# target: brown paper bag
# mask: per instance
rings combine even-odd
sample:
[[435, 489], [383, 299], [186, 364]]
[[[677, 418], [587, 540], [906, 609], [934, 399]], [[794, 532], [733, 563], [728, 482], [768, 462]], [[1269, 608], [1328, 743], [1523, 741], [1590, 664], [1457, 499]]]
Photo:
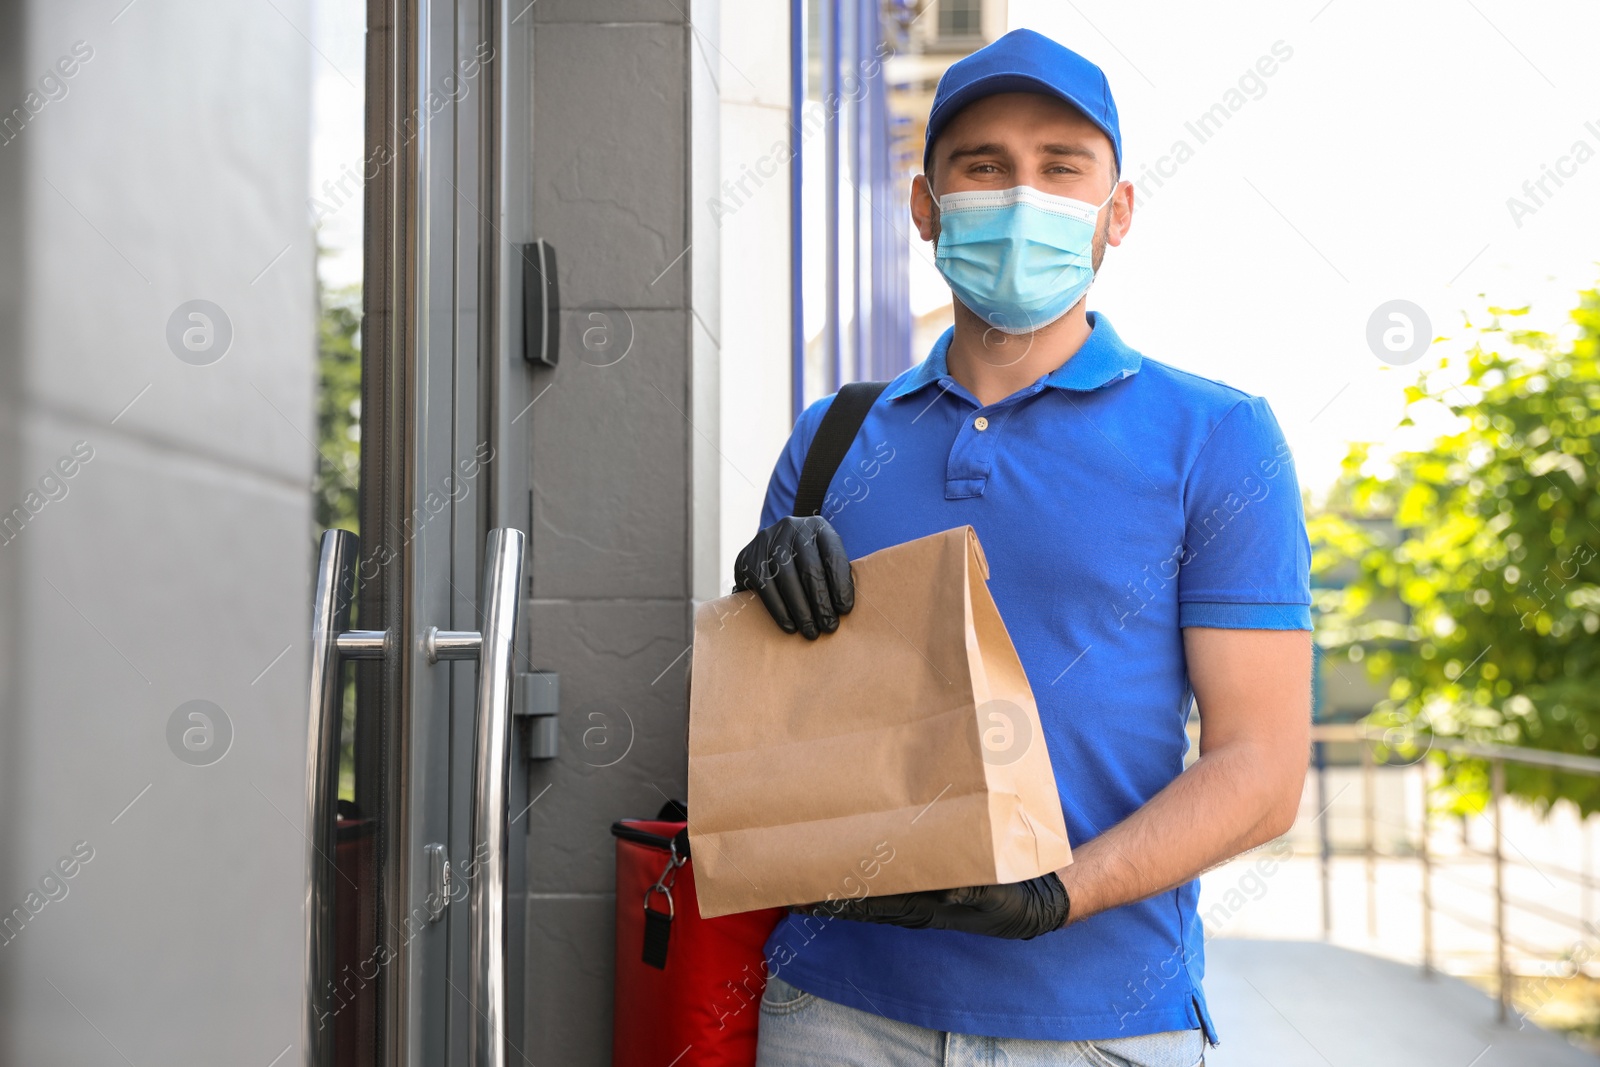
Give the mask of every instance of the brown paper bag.
[[852, 562], [856, 604], [835, 632], [812, 641], [780, 631], [754, 592], [745, 591], [702, 604], [696, 612], [690, 702], [688, 813], [700, 912], [705, 918], [771, 906], [1025, 880], [1070, 863], [1062, 809], [1031, 689], [987, 587], [988, 567], [974, 529], [965, 525], [879, 551]]

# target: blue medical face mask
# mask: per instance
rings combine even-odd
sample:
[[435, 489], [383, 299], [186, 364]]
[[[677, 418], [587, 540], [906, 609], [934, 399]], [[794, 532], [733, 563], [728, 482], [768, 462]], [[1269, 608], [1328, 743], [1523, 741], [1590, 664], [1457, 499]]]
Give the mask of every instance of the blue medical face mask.
[[1099, 213], [1115, 194], [1116, 186], [1100, 206], [1046, 193], [1025, 185], [1002, 190], [979, 190], [951, 193], [938, 198], [940, 228], [935, 257], [938, 268], [962, 303], [993, 327], [1007, 334], [1024, 334], [1043, 328], [1063, 316], [1082, 298], [1094, 279], [1092, 245]]

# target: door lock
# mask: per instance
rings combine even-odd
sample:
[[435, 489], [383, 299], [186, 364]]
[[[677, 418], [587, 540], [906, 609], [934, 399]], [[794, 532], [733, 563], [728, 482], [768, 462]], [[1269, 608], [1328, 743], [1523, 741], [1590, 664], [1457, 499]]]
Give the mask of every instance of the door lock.
[[429, 870], [429, 888], [426, 900], [429, 924], [436, 923], [442, 918], [450, 900], [453, 887], [453, 875], [445, 845], [440, 843], [429, 843], [424, 848]]
[[523, 724], [524, 755], [527, 760], [549, 760], [558, 757], [558, 743], [559, 675], [552, 671], [518, 672], [516, 679], [514, 716]]

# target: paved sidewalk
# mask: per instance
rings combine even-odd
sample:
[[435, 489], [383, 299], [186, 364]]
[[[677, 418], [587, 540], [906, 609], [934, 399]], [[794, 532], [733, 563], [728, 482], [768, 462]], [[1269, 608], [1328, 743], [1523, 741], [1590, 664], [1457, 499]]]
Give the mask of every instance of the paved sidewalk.
[[1207, 943], [1206, 997], [1222, 1043], [1206, 1055], [1207, 1067], [1538, 1067], [1596, 1067], [1600, 1060], [1530, 1023], [1497, 1025], [1493, 1000], [1466, 983], [1450, 977], [1423, 978], [1416, 967], [1319, 942], [1253, 940], [1217, 938]]

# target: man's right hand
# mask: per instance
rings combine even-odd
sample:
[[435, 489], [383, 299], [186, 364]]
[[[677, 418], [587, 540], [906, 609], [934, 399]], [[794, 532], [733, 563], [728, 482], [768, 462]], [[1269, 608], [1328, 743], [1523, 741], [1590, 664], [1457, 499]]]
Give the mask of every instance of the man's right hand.
[[820, 632], [832, 633], [838, 628], [840, 616], [853, 610], [854, 593], [849, 559], [837, 532], [819, 515], [784, 518], [759, 532], [736, 558], [734, 591], [755, 590], [776, 622], [787, 633], [801, 632], [807, 639], [816, 639]]

